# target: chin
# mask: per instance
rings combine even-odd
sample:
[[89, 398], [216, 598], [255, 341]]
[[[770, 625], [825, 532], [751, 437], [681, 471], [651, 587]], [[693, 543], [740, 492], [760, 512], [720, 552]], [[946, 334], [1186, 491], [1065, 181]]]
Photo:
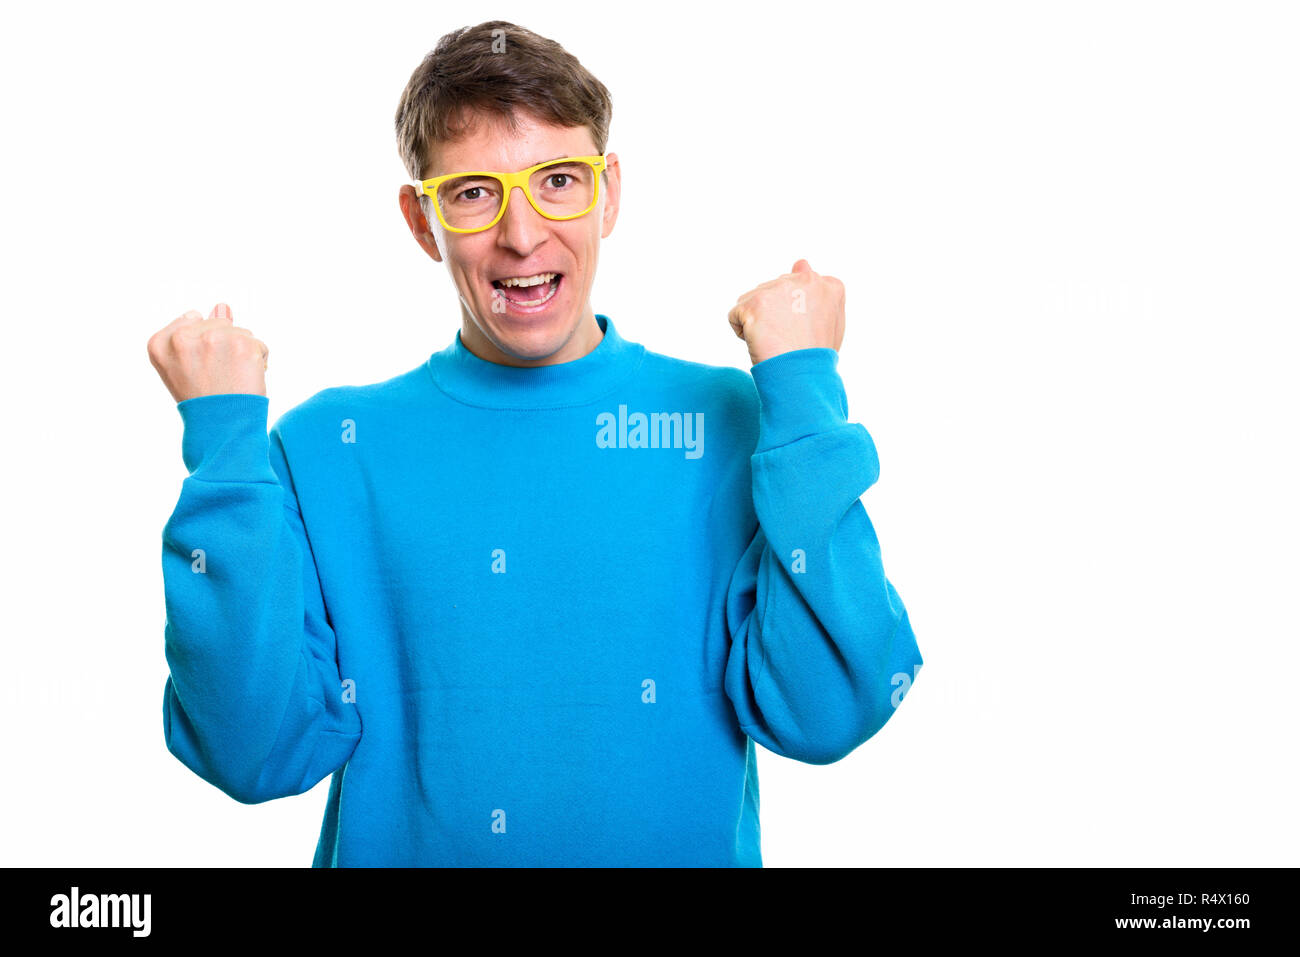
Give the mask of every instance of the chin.
[[560, 315], [529, 317], [525, 318], [493, 313], [490, 328], [499, 340], [504, 351], [518, 358], [530, 360], [545, 358], [559, 351], [575, 333], [579, 317], [575, 315]]

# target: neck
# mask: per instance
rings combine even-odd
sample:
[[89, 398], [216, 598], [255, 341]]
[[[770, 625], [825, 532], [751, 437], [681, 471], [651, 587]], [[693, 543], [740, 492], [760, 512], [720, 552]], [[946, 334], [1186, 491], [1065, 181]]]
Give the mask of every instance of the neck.
[[[466, 349], [481, 359], [495, 364], [524, 368], [547, 366], [576, 360], [590, 353], [601, 341], [603, 333], [588, 302], [578, 323], [565, 338], [557, 342], [540, 332], [532, 333], [513, 342], [506, 339], [499, 330], [484, 329], [476, 322], [462, 303], [462, 326], [460, 338]], [[502, 327], [512, 321], [503, 317]]]
[[462, 330], [448, 347], [430, 357], [428, 368], [433, 380], [443, 392], [467, 404], [485, 408], [510, 409], [550, 409], [582, 405], [606, 395], [634, 376], [646, 354], [644, 346], [624, 340], [608, 317], [597, 314], [592, 318], [598, 337], [594, 346], [577, 358], [566, 361], [551, 357], [551, 362], [526, 366], [492, 362], [471, 351], [465, 343]]

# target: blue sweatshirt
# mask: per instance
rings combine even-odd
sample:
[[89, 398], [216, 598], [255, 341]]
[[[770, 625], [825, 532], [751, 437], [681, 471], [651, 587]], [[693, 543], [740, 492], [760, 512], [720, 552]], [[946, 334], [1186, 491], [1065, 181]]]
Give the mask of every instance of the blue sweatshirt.
[[815, 347], [772, 357], [746, 371], [673, 359], [621, 338], [607, 316], [599, 315], [604, 338], [582, 359], [533, 369], [483, 361], [456, 340], [411, 371], [375, 385], [328, 388], [287, 412], [267, 431], [268, 399], [256, 394], [214, 394], [179, 402], [187, 478], [161, 538], [166, 608], [163, 719], [166, 747], [185, 765], [239, 802], [255, 803], [304, 792], [332, 775], [314, 866], [761, 866], [756, 743], [792, 760], [825, 765], [847, 755], [886, 724], [922, 662], [903, 602], [884, 574], [876, 534], [858, 497], [879, 477], [875, 445], [863, 425], [850, 423], [835, 350]]

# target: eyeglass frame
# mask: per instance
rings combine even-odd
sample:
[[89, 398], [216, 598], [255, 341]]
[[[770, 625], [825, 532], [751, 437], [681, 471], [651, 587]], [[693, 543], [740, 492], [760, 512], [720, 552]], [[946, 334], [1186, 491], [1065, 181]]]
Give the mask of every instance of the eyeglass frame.
[[[532, 208], [545, 218], [555, 221], [566, 221], [582, 217], [591, 212], [599, 202], [601, 177], [607, 167], [606, 155], [564, 157], [550, 160], [516, 172], [474, 171], [455, 172], [420, 181], [413, 181], [413, 185], [419, 193], [430, 197], [437, 216], [444, 228], [452, 232], [466, 234], [484, 231], [492, 228], [503, 218], [515, 186], [520, 187]], [[580, 160], [592, 166], [595, 178], [592, 203], [582, 212], [565, 216], [553, 216], [539, 208], [532, 195], [529, 183], [532, 174], [548, 166]], [[501, 183], [503, 190], [503, 200], [495, 218], [486, 225], [469, 229], [463, 229], [451, 226], [444, 217], [437, 196], [437, 188], [441, 183], [455, 178], [476, 176], [492, 178]]]

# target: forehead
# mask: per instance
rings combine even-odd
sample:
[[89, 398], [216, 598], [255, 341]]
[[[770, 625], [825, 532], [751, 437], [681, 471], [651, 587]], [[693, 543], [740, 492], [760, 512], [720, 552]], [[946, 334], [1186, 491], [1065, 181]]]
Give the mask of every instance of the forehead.
[[453, 172], [473, 170], [500, 171], [514, 171], [565, 156], [595, 154], [595, 144], [587, 126], [569, 127], [559, 126], [529, 114], [515, 113], [517, 127], [512, 130], [505, 119], [499, 116], [476, 113], [468, 117], [468, 124], [461, 136], [454, 141], [435, 143], [431, 149], [431, 166], [426, 178]]

